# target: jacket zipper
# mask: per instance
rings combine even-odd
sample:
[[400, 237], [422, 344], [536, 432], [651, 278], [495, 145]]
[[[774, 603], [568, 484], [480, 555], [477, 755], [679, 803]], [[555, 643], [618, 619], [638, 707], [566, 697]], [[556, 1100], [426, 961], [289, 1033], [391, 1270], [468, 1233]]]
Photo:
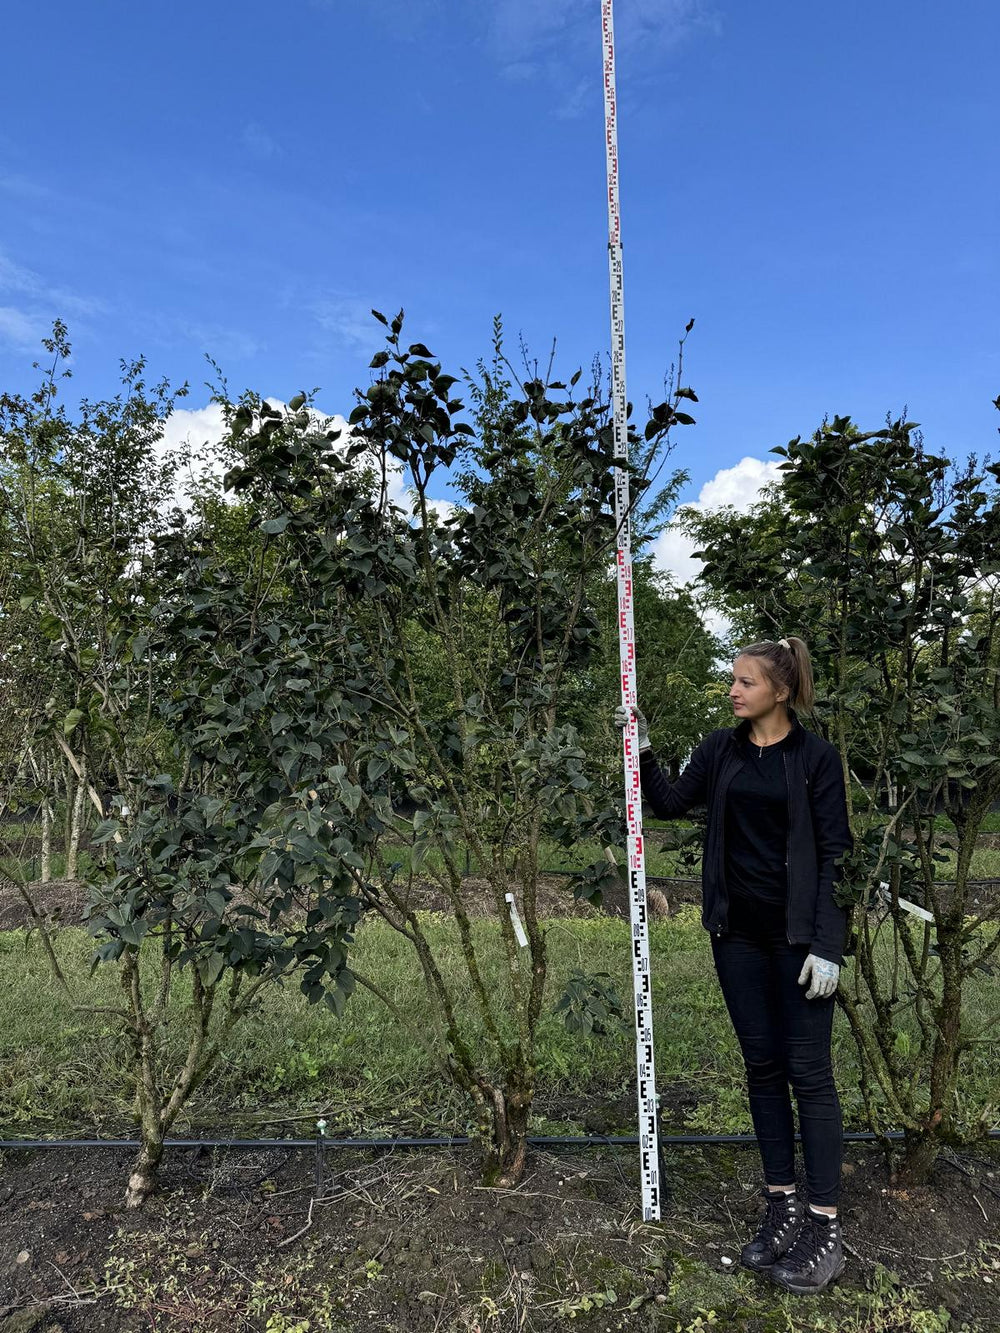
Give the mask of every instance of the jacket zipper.
[[[726, 912], [728, 917], [729, 896], [725, 886], [725, 795], [734, 774], [730, 774], [728, 781], [723, 785], [720, 772], [720, 780], [716, 794], [716, 817], [719, 830], [719, 884], [725, 891]], [[722, 930], [714, 932], [716, 938], [721, 938]], [[723, 762], [723, 772], [725, 767], [728, 760]]]
[[789, 944], [794, 944], [791, 938], [790, 929], [791, 890], [790, 865], [791, 824], [792, 815], [791, 810], [791, 788], [789, 778], [787, 752], [783, 749], [782, 754], [783, 765], [786, 783], [786, 810], [787, 818], [786, 841], [786, 938]]

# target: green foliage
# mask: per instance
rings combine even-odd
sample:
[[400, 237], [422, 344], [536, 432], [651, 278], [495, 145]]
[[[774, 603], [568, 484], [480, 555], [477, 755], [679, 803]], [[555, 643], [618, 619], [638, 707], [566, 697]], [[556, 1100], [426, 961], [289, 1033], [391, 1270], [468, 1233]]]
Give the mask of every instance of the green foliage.
[[[113, 1013], [131, 1037], [144, 1145], [137, 1193], [147, 1190], [165, 1133], [266, 985], [295, 980], [305, 998], [341, 1014], [356, 981], [349, 954], [362, 912], [376, 914], [414, 946], [426, 988], [429, 1025], [416, 1035], [473, 1101], [490, 1154], [516, 1178], [534, 1088], [536, 1031], [541, 1018], [547, 947], [537, 919], [538, 876], [551, 848], [621, 841], [621, 813], [603, 800], [606, 756], [583, 742], [581, 700], [605, 681], [617, 639], [600, 640], [615, 538], [614, 467], [629, 468], [637, 496], [645, 490], [689, 390], [680, 390], [629, 433], [630, 458], [617, 460], [608, 404], [598, 381], [585, 393], [534, 371], [507, 379], [498, 325], [494, 367], [473, 383], [474, 422], [466, 420], [456, 384], [423, 343], [404, 343], [402, 314], [381, 320], [387, 336], [345, 432], [323, 427], [301, 392], [284, 409], [251, 392], [224, 404], [227, 500], [200, 482], [187, 512], [169, 509], [176, 460], [162, 461], [155, 446], [173, 399], [166, 386], [147, 391], [141, 362], [125, 368], [125, 392], [107, 404], [82, 405], [75, 421], [57, 405], [52, 375], [32, 403], [4, 399], [5, 559], [18, 565], [17, 604], [38, 626], [22, 645], [23, 680], [40, 653], [56, 661], [46, 706], [24, 699], [31, 735], [93, 779], [93, 803], [101, 808], [87, 925], [96, 942], [93, 962], [119, 968], [124, 1002]], [[448, 983], [411, 899], [418, 874], [437, 883], [456, 920], [470, 995]], [[507, 969], [487, 985], [463, 887], [464, 863], [490, 891], [501, 925]], [[179, 1058], [165, 1031], [175, 975], [190, 979], [189, 1046]], [[443, 481], [456, 485], [463, 503], [444, 521], [429, 497]], [[600, 1028], [615, 1006], [595, 991], [576, 1017]], [[522, 955], [505, 903], [513, 888], [529, 939]], [[160, 953], [161, 976], [151, 983], [140, 961], [152, 946]], [[407, 508], [391, 503], [393, 472], [407, 484]], [[69, 349], [53, 338], [54, 368]]]
[[[846, 418], [835, 418], [808, 440], [796, 439], [780, 450], [782, 482], [748, 517], [728, 512], [689, 519], [703, 547], [706, 580], [725, 607], [741, 606], [741, 626], [751, 638], [799, 632], [811, 646], [819, 673], [815, 723], [840, 748], [847, 777], [856, 848], [844, 860], [839, 897], [855, 909], [857, 964], [839, 993], [862, 1052], [862, 1090], [873, 1125], [901, 1124], [909, 1134], [903, 1168], [916, 1178], [925, 1174], [941, 1141], [959, 1137], [959, 1084], [965, 1060], [986, 1030], [961, 1017], [963, 992], [973, 974], [989, 966], [999, 944], [991, 906], [974, 903], [969, 878], [977, 836], [1000, 791], [1000, 560], [1000, 465], [958, 467], [925, 451], [912, 423], [899, 420], [878, 431], [862, 433]], [[991, 1125], [999, 1097], [994, 1088], [982, 1104], [972, 1135]], [[878, 965], [889, 932], [894, 962], [888, 981]], [[930, 915], [928, 923], [914, 918], [902, 902], [914, 903]], [[941, 885], [945, 868], [954, 878], [954, 887]]]
[[580, 1314], [586, 1314], [595, 1310], [603, 1310], [616, 1304], [619, 1299], [614, 1289], [609, 1288], [603, 1291], [595, 1291], [582, 1293], [565, 1299], [558, 1303], [555, 1313], [559, 1319], [574, 1319]]
[[[231, 410], [231, 448], [242, 457], [226, 482], [261, 514], [262, 528], [279, 553], [302, 625], [313, 627], [337, 681], [336, 734], [317, 737], [311, 786], [320, 792], [323, 775], [342, 771], [351, 804], [333, 819], [341, 833], [352, 824], [346, 865], [359, 901], [413, 941], [424, 974], [437, 1056], [477, 1107], [482, 1133], [498, 1163], [517, 1177], [533, 1089], [534, 1047], [545, 977], [546, 946], [536, 918], [540, 850], [554, 841], [569, 847], [599, 826], [621, 839], [620, 814], [595, 807], [601, 776], [572, 718], [576, 684], [594, 662], [600, 642], [594, 599], [614, 551], [614, 443], [607, 404], [594, 391], [576, 399], [561, 383], [532, 374], [516, 386], [506, 378], [498, 329], [494, 365], [473, 388], [476, 424], [467, 423], [450, 377], [422, 343], [404, 344], [401, 315], [387, 320], [386, 348], [372, 359], [373, 379], [349, 419], [353, 432], [345, 441], [316, 437], [293, 413], [282, 415], [251, 396]], [[459, 1007], [409, 902], [415, 873], [432, 877], [456, 917], [471, 985], [472, 1011]], [[485, 986], [462, 885], [465, 860], [475, 876], [488, 884], [502, 927], [509, 970], [494, 990]], [[665, 404], [646, 443], [632, 439], [642, 465], [630, 463], [638, 491], [674, 416]], [[455, 478], [465, 503], [443, 522], [431, 499], [432, 487]], [[517, 888], [531, 966], [524, 970], [505, 898]], [[391, 505], [386, 478], [400, 468], [409, 494], [409, 514]], [[501, 1035], [501, 1014], [514, 1016], [514, 1039]], [[470, 1035], [474, 1017], [486, 1033], [485, 1047]], [[382, 851], [403, 841], [406, 856]]]
[[[361, 862], [347, 836], [355, 789], [344, 769], [317, 762], [331, 733], [339, 668], [289, 595], [281, 568], [265, 567], [265, 545], [235, 547], [242, 563], [224, 564], [203, 527], [168, 509], [174, 464], [160, 461], [156, 444], [174, 399], [165, 385], [147, 391], [141, 362], [123, 368], [124, 392], [108, 403], [83, 403], [73, 420], [44, 385], [32, 402], [7, 398], [2, 401], [4, 537], [17, 566], [21, 608], [46, 607], [40, 626], [56, 661], [47, 704], [22, 689], [29, 744], [58, 749], [93, 782], [93, 798], [106, 816], [93, 835], [101, 857], [94, 871], [88, 925], [97, 940], [93, 964], [115, 963], [121, 970], [124, 1005], [111, 1008], [132, 1039], [144, 1147], [128, 1198], [138, 1204], [149, 1190], [165, 1134], [262, 985], [296, 973], [306, 997], [340, 1011], [353, 986], [345, 951], [360, 910], [345, 864]], [[171, 1070], [163, 1030], [174, 969], [192, 971], [187, 1052]], [[154, 940], [162, 958], [159, 982], [144, 990], [138, 958], [145, 940]], [[217, 992], [225, 1017], [210, 1037]], [[54, 338], [55, 365], [70, 349]], [[27, 636], [18, 652], [38, 652]]]
[[567, 1031], [585, 1036], [605, 1036], [612, 1030], [625, 1028], [626, 1022], [620, 999], [609, 974], [605, 972], [588, 973], [576, 968], [568, 978], [565, 989], [554, 1010], [562, 1015]]
[[[471, 1115], [464, 1099], [404, 1025], [385, 1021], [385, 1010], [376, 996], [360, 987], [339, 1019], [309, 1002], [296, 986], [264, 987], [239, 1038], [191, 1097], [176, 1132], [203, 1126], [252, 1134], [261, 1114], [316, 1115], [322, 1105], [333, 1134], [384, 1132], [464, 1132]], [[0, 932], [0, 1063], [6, 1079], [0, 1093], [0, 1118], [13, 1135], [56, 1134], [127, 1133], [132, 1123], [131, 1054], [108, 1014], [76, 1014], [49, 975], [36, 934]], [[651, 927], [659, 1086], [663, 1097], [662, 1124], [672, 1132], [749, 1132], [743, 1065], [714, 975], [706, 935], [693, 908]], [[578, 1133], [579, 1121], [546, 1128], [541, 1117], [565, 1121], [564, 1105], [625, 1105], [609, 1132], [629, 1132], [634, 1046], [630, 1031], [614, 1027], [601, 1039], [581, 1041], [552, 1010], [574, 968], [606, 973], [620, 997], [630, 993], [628, 922], [598, 918], [565, 920], [547, 926], [550, 972], [537, 1041], [537, 1095], [533, 1133]], [[423, 1012], [426, 993], [418, 961], [408, 940], [377, 920], [367, 920], [351, 948], [351, 963], [406, 1013]], [[474, 1007], [457, 928], [451, 918], [437, 912], [421, 919], [444, 976], [462, 1006]], [[835, 1060], [848, 1128], [865, 1128], [865, 1114], [858, 1087], [857, 1051], [843, 1018], [834, 1026]], [[164, 1032], [166, 1066], [184, 1061], [192, 977], [189, 969], [174, 976]], [[496, 923], [476, 922], [473, 935], [487, 985], [500, 987], [507, 964]], [[85, 984], [90, 946], [85, 933], [68, 928], [57, 936], [58, 960], [75, 989]], [[991, 1051], [980, 1044], [965, 1067], [963, 1095], [972, 1110], [988, 1092], [996, 1070]], [[982, 1022], [1000, 1012], [995, 980], [980, 976], [971, 985], [965, 1000], [968, 1016]], [[114, 1006], [120, 994], [116, 970], [104, 967], [88, 986], [88, 998], [97, 1006]], [[141, 950], [143, 986], [154, 986], [161, 961], [151, 940]], [[469, 1022], [470, 1041], [485, 1042], [481, 1026]], [[891, 978], [892, 956], [886, 953], [879, 964]], [[504, 1019], [500, 1034], [513, 1035], [510, 1018]]]

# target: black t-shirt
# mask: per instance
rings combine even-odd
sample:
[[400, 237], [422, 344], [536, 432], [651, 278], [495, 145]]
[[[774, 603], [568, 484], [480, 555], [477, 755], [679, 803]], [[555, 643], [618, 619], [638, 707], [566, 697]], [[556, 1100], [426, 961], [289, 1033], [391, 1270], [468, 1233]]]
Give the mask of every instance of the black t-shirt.
[[734, 777], [726, 793], [725, 829], [725, 871], [727, 888], [731, 898], [742, 898], [783, 905], [787, 898], [788, 796], [783, 753], [789, 742], [787, 738], [763, 748], [748, 743], [744, 766]]

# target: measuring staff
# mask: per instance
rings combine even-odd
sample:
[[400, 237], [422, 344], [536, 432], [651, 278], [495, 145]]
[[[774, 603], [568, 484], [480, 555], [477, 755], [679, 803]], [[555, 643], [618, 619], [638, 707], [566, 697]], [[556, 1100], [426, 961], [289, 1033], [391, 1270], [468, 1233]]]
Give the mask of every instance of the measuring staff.
[[[627, 470], [621, 465], [615, 471], [615, 509], [617, 532], [617, 578], [622, 705], [625, 722], [623, 744], [633, 981], [642, 1208], [644, 1220], [660, 1220], [659, 1155], [645, 868], [642, 828], [638, 732], [631, 710], [636, 702], [636, 682], [629, 479]], [[602, 0], [602, 20], [609, 241], [609, 267], [612, 373], [612, 398], [615, 457], [625, 463], [628, 457], [627, 406], [625, 363], [623, 276], [619, 193], [613, 0]]]

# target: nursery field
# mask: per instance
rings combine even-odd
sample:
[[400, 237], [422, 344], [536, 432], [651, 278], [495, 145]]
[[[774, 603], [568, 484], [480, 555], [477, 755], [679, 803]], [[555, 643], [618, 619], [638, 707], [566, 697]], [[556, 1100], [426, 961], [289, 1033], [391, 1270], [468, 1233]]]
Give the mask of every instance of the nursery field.
[[[691, 510], [685, 521], [704, 561], [698, 593], [676, 587], [648, 556], [687, 478], [663, 468], [698, 396], [682, 373], [685, 331], [664, 399], [630, 422], [624, 463], [601, 365], [556, 380], [525, 358], [523, 383], [495, 320], [491, 357], [444, 366], [393, 317], [373, 311], [380, 343], [344, 432], [301, 390], [289, 398], [215, 388], [225, 430], [213, 459], [159, 446], [176, 394], [123, 361], [121, 392], [99, 403], [55, 401], [73, 349], [56, 320], [39, 389], [0, 401], [0, 688], [7, 718], [0, 761], [0, 1248], [0, 1333], [538, 1333], [567, 1326], [691, 1333], [997, 1333], [1000, 1248], [997, 1055], [1000, 1036], [1000, 581], [995, 560], [1000, 507], [997, 466], [928, 452], [914, 423], [890, 418], [874, 431], [839, 415], [779, 449], [781, 478], [752, 509]], [[704, 1142], [750, 1131], [741, 1063], [698, 918], [698, 828], [649, 825], [641, 852], [632, 797], [622, 803], [622, 608], [611, 570], [627, 469], [637, 561], [622, 568], [640, 647], [635, 683], [657, 755], [673, 773], [709, 732], [731, 724], [729, 649], [761, 643], [804, 723], [840, 752], [853, 845], [815, 835], [819, 887], [852, 911], [854, 952], [841, 975], [833, 1048], [848, 1130], [870, 1134], [848, 1148], [843, 1205], [849, 1269], [815, 1302], [789, 1300], [736, 1263], [759, 1206], [755, 1144]], [[702, 1141], [665, 1144], [660, 1222], [634, 1146], [608, 1142], [637, 1130], [632, 957], [645, 975], [647, 927], [661, 1133]], [[624, 887], [645, 856], [649, 911], [629, 920]], [[825, 764], [811, 778], [814, 803], [840, 785]], [[710, 631], [706, 609], [732, 628], [731, 643]], [[189, 509], [171, 500], [190, 476]]]
[[[995, 1294], [1000, 1282], [1000, 1156], [988, 1146], [943, 1154], [928, 1187], [893, 1189], [881, 1150], [867, 1142], [848, 1151], [843, 1207], [850, 1262], [843, 1281], [813, 1303], [786, 1298], [733, 1263], [756, 1211], [757, 1165], [753, 1147], [669, 1147], [663, 1222], [642, 1224], [634, 1148], [533, 1149], [521, 1184], [507, 1191], [483, 1187], [474, 1148], [382, 1151], [328, 1149], [321, 1180], [312, 1151], [274, 1149], [168, 1150], [160, 1191], [139, 1214], [120, 1204], [128, 1150], [4, 1152], [0, 1192], [0, 1330], [268, 1330], [272, 1333], [425, 1329], [442, 1331], [583, 1328], [911, 1333], [996, 1329]], [[433, 1072], [424, 1053], [366, 990], [356, 992], [339, 1019], [290, 988], [262, 993], [261, 1010], [234, 1042], [173, 1131], [173, 1137], [310, 1138], [320, 1117], [332, 1137], [438, 1136], [469, 1133], [467, 1104]], [[37, 936], [15, 929], [0, 934], [0, 1124], [3, 1138], [115, 1138], [134, 1133], [126, 1055], [111, 1020], [73, 1013], [52, 980]], [[628, 995], [628, 925], [581, 906], [576, 916], [547, 919], [551, 990], [539, 1036], [539, 1078], [531, 1130], [534, 1135], [628, 1134], [634, 1125], [632, 1033], [625, 1027], [586, 1041], [569, 1033], [552, 1008], [572, 968], [607, 972], [621, 996]], [[748, 1132], [740, 1063], [693, 907], [653, 924], [658, 1077], [664, 1134]], [[406, 1011], [419, 1010], [422, 982], [405, 940], [376, 921], [359, 929], [353, 963]], [[95, 1006], [114, 1003], [113, 975], [101, 969], [86, 982], [91, 943], [82, 931], [67, 927], [54, 936], [63, 970]], [[834, 1046], [848, 1129], [864, 1129], [854, 1043], [838, 1015]], [[452, 920], [430, 912], [424, 922], [460, 985], [459, 940]], [[976, 1101], [995, 1061], [983, 1047], [966, 1068], [970, 1101]], [[984, 1016], [998, 1006], [995, 982], [987, 976], [967, 998]], [[187, 982], [177, 981], [170, 1038], [180, 1044]], [[492, 921], [474, 926], [486, 965], [503, 963], [491, 950]]]

